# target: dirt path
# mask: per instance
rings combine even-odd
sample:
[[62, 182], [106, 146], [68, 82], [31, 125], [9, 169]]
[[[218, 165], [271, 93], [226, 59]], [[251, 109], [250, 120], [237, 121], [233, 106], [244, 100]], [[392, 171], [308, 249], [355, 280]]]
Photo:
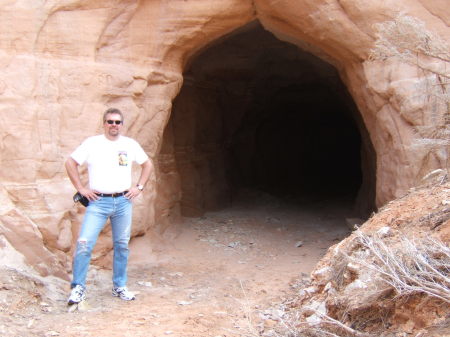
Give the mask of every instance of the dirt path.
[[[125, 302], [110, 296], [111, 271], [90, 269], [88, 285], [88, 305], [83, 311], [67, 312], [66, 300], [68, 289], [58, 292], [56, 303], [39, 302], [35, 305], [39, 310], [29, 311], [18, 305], [14, 318], [0, 324], [0, 332], [7, 333], [11, 336], [181, 336], [256, 336], [259, 328], [270, 325], [271, 321], [264, 318], [270, 305], [280, 301], [294, 291], [295, 284], [303, 273], [309, 273], [328, 247], [336, 243], [349, 233], [345, 223], [346, 212], [343, 205], [334, 204], [328, 208], [323, 204], [310, 205], [303, 207], [266, 202], [257, 204], [243, 204], [223, 211], [207, 214], [201, 218], [186, 219], [165, 233], [158, 244], [153, 243], [151, 249], [146, 237], [132, 241], [128, 284], [130, 290], [138, 292], [137, 301]], [[252, 324], [248, 318], [251, 311]]]

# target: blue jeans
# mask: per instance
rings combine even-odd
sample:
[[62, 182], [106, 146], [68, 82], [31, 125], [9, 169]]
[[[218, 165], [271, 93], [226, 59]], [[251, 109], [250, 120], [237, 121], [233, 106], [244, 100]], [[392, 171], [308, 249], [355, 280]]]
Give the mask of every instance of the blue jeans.
[[128, 244], [130, 239], [132, 215], [132, 202], [124, 196], [119, 197], [101, 197], [95, 201], [91, 201], [86, 209], [86, 211], [77, 243], [73, 264], [73, 278], [71, 286], [80, 285], [85, 287], [87, 274], [91, 258], [91, 254], [99, 235], [109, 217], [111, 223], [114, 253], [113, 260], [113, 285], [116, 287], [122, 287], [126, 285], [127, 279], [127, 266], [129, 253]]

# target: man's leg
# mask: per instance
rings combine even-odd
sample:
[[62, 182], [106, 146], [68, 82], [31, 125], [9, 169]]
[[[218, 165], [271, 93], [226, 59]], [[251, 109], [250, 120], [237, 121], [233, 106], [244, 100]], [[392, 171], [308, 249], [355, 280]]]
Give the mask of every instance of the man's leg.
[[118, 198], [114, 198], [114, 213], [110, 216], [112, 230], [114, 250], [113, 263], [113, 287], [125, 287], [127, 282], [127, 268], [129, 252], [128, 244], [130, 239], [132, 216], [132, 202], [123, 196]]
[[73, 264], [73, 279], [71, 285], [72, 288], [78, 285], [85, 287], [87, 274], [91, 258], [91, 254], [100, 233], [104, 226], [111, 211], [111, 198], [100, 198], [99, 200], [91, 201], [86, 211], [77, 243]]

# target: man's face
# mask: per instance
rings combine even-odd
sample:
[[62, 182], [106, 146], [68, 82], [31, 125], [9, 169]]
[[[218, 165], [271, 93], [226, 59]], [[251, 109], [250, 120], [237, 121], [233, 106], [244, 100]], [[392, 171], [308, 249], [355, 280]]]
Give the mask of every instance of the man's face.
[[121, 118], [122, 117], [118, 114], [107, 114], [106, 117], [104, 124], [105, 135], [110, 136], [108, 137], [116, 138], [120, 133], [121, 128], [123, 124]]

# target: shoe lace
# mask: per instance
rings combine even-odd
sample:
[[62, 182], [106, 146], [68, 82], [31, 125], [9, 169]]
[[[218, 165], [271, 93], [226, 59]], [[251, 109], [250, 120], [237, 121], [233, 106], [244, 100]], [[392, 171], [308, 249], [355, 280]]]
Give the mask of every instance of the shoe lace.
[[125, 294], [129, 294], [129, 289], [128, 291], [127, 287], [118, 287], [117, 289], [116, 287], [116, 292], [119, 293]]
[[84, 289], [80, 286], [76, 286], [73, 290], [74, 294], [78, 296], [82, 296], [84, 292]]

